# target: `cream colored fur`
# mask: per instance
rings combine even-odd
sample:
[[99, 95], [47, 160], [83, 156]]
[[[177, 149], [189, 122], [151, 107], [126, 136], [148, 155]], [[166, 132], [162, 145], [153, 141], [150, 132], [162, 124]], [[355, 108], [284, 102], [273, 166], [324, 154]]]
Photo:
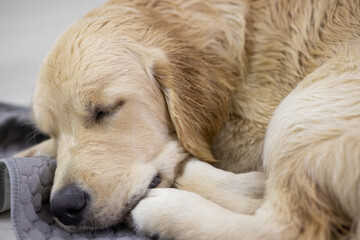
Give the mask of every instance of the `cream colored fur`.
[[[154, 0], [118, 1], [114, 0], [90, 13], [80, 20], [59, 39], [45, 61], [41, 70], [34, 95], [33, 108], [34, 118], [39, 128], [53, 138], [18, 155], [21, 156], [44, 155], [57, 158], [58, 165], [52, 194], [71, 182], [92, 194], [93, 202], [86, 218], [79, 228], [66, 228], [70, 230], [107, 227], [125, 218], [129, 210], [134, 228], [140, 233], [173, 239], [359, 239], [360, 194], [360, 54], [358, 42], [360, 34], [360, 2], [356, 0], [250, 0]], [[163, 188], [147, 190], [151, 179], [157, 173], [163, 178], [159, 187], [175, 186], [179, 189]], [[134, 209], [127, 209], [129, 203], [142, 199]]]

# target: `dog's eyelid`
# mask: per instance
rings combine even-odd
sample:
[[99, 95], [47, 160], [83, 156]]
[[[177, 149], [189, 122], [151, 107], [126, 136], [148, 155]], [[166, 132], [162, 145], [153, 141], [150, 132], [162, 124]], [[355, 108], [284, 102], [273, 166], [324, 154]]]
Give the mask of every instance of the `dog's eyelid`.
[[96, 110], [96, 115], [95, 117], [96, 121], [99, 121], [105, 117], [109, 114], [109, 112], [101, 111], [103, 110], [98, 110], [97, 112]]
[[95, 119], [97, 123], [106, 117], [107, 117], [111, 115], [117, 111], [124, 105], [125, 101], [123, 100], [122, 100], [108, 107], [96, 106], [94, 111], [95, 113]]

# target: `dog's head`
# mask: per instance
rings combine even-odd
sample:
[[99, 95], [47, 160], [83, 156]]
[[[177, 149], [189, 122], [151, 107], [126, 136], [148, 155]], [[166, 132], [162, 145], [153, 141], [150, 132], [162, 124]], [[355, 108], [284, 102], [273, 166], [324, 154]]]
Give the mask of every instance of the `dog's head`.
[[60, 38], [45, 60], [40, 72], [33, 99], [33, 113], [35, 121], [39, 128], [56, 140], [57, 156], [57, 167], [51, 197], [51, 210], [60, 224], [69, 230], [109, 227], [121, 221], [126, 215], [146, 193], [149, 188], [171, 186], [179, 163], [190, 154], [203, 161], [214, 161], [210, 147], [211, 141], [225, 119], [231, 85], [227, 70], [217, 57], [196, 48], [189, 39], [175, 38], [171, 32], [171, 28], [153, 21], [151, 17], [136, 13], [131, 9], [126, 10], [112, 6], [107, 8], [100, 8], [79, 21]]

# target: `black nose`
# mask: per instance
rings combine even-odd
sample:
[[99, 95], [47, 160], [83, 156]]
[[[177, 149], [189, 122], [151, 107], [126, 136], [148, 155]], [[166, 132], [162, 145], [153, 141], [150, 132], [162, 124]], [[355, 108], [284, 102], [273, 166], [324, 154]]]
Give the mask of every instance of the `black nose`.
[[59, 191], [55, 193], [51, 201], [50, 206], [50, 213], [55, 217], [62, 223], [65, 225], [73, 225], [77, 226], [82, 221], [85, 209], [89, 198], [87, 194], [83, 191], [74, 185], [67, 185]]

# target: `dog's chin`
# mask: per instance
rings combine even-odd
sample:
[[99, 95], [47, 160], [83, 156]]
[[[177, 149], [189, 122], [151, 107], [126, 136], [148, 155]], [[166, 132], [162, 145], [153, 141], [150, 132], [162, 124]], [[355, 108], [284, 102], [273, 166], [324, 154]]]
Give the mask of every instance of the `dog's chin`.
[[[96, 231], [96, 232], [109, 230], [112, 229], [118, 229], [127, 226], [130, 213], [136, 206], [141, 199], [145, 197], [145, 195], [142, 197], [137, 199], [131, 206], [127, 205], [123, 211], [118, 214], [118, 217], [108, 217], [104, 216], [100, 217], [94, 216], [90, 217], [90, 216], [86, 217], [80, 224], [76, 226], [72, 225], [66, 225], [62, 223], [56, 218], [54, 218], [58, 226], [68, 232], [72, 233], [76, 233], [92, 231]], [[101, 221], [102, 218], [105, 221]]]
[[[66, 225], [62, 223], [56, 218], [54, 218], [59, 227], [63, 229], [68, 232], [75, 233], [90, 231], [105, 231], [111, 229], [117, 229], [128, 226], [130, 213], [144, 197], [145, 197], [146, 193], [142, 195], [134, 197], [130, 202], [126, 204], [123, 210], [118, 214], [119, 216], [115, 218], [105, 217], [98, 218], [97, 216], [91, 216], [85, 217], [84, 221], [77, 226], [71, 225]], [[107, 219], [103, 222], [98, 220], [100, 219]]]
[[81, 230], [82, 227], [78, 227], [69, 225], [65, 225], [62, 223], [56, 218], [54, 218], [55, 221], [58, 226], [68, 232], [75, 233], [83, 231], [87, 230], [85, 229]]
[[67, 225], [62, 224], [61, 222], [56, 219], [55, 220], [55, 221], [59, 227], [63, 229], [68, 232], [73, 233], [79, 233], [86, 232], [97, 231], [95, 232], [107, 231], [111, 229], [118, 229], [124, 227], [128, 226], [127, 225], [125, 221], [121, 221], [113, 223], [109, 223], [106, 225], [102, 224], [98, 224], [98, 226], [95, 222], [93, 225], [81, 225], [77, 226]]

